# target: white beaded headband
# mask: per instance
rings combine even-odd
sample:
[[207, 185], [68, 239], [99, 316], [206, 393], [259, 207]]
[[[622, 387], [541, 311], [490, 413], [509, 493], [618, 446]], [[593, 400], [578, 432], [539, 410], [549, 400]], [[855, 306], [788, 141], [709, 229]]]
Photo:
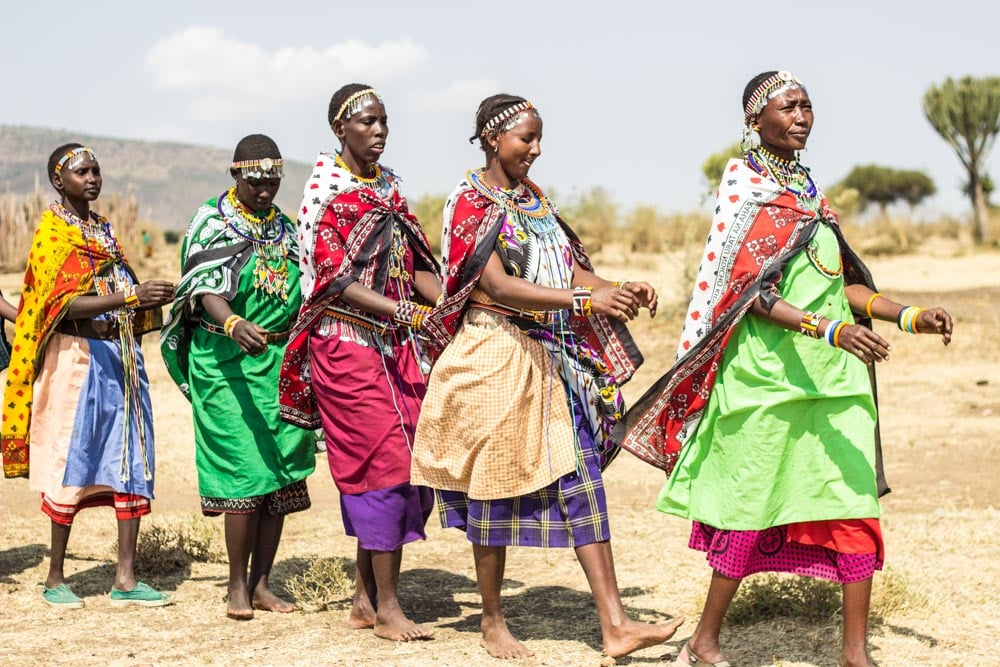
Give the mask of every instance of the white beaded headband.
[[266, 178], [283, 178], [283, 160], [280, 158], [258, 158], [260, 159], [245, 160], [232, 163], [231, 168], [239, 170], [244, 178], [253, 178], [257, 179]]
[[484, 138], [491, 135], [506, 132], [514, 127], [522, 121], [521, 114], [529, 110], [533, 110], [533, 113], [538, 117], [538, 111], [530, 101], [522, 101], [502, 111], [489, 120], [484, 126], [479, 136]]
[[804, 86], [800, 80], [790, 72], [783, 70], [762, 81], [750, 96], [744, 109], [745, 117], [745, 125], [749, 126], [759, 115], [769, 100], [787, 91], [799, 88]]
[[383, 101], [378, 92], [372, 88], [368, 88], [359, 91], [348, 97], [340, 107], [337, 113], [334, 117], [334, 120], [342, 119], [347, 120], [362, 109], [376, 101], [382, 103]]
[[88, 154], [92, 160], [96, 161], [97, 159], [93, 151], [87, 147], [78, 147], [68, 151], [58, 162], [55, 167], [55, 172], [58, 173], [64, 168], [71, 170], [77, 167], [84, 159]]

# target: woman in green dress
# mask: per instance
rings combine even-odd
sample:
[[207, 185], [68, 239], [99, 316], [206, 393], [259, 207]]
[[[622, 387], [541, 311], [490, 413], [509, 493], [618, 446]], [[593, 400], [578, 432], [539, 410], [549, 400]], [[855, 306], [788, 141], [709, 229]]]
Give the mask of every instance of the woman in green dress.
[[745, 155], [726, 164], [710, 231], [679, 344], [677, 362], [628, 413], [622, 446], [669, 473], [656, 508], [694, 521], [689, 546], [705, 553], [713, 572], [701, 620], [677, 660], [677, 665], [726, 667], [719, 641], [722, 619], [743, 578], [761, 571], [788, 572], [830, 580], [842, 585], [844, 627], [839, 664], [868, 667], [867, 626], [872, 577], [884, 562], [878, 495], [888, 490], [881, 479], [873, 364], [889, 359], [890, 343], [871, 329], [871, 320], [892, 320], [906, 333], [933, 333], [950, 343], [953, 321], [945, 309], [904, 306], [877, 293], [868, 270], [843, 239], [837, 217], [797, 155], [805, 146], [813, 125], [812, 104], [805, 86], [789, 72], [769, 71], [752, 78], [744, 90]]
[[278, 381], [288, 330], [300, 307], [298, 256], [295, 225], [272, 203], [283, 175], [281, 154], [273, 141], [264, 135], [249, 135], [237, 144], [230, 172], [236, 184], [198, 209], [182, 245], [182, 276], [170, 317], [161, 337], [163, 356], [171, 376], [192, 404], [202, 513], [210, 517], [225, 513], [226, 543], [230, 566], [226, 615], [239, 621], [252, 618], [255, 609], [290, 613], [295, 607], [269, 590], [268, 579], [281, 535], [285, 515], [311, 506], [305, 479], [315, 468], [312, 433], [279, 420]]

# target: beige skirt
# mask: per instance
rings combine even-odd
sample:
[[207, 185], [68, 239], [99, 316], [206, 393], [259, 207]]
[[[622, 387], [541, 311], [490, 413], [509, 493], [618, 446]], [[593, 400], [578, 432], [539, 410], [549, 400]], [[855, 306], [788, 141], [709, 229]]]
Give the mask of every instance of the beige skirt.
[[531, 339], [497, 313], [469, 307], [454, 340], [447, 346], [431, 372], [416, 431], [411, 470], [411, 484], [467, 493], [470, 498], [484, 500], [514, 497], [538, 490], [576, 469], [575, 433], [568, 406], [566, 390], [549, 351], [539, 341]]

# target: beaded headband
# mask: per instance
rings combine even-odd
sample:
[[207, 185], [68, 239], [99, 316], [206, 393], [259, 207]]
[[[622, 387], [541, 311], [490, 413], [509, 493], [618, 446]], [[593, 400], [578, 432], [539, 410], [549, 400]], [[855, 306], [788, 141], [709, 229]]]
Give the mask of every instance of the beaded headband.
[[258, 158], [260, 159], [245, 160], [232, 163], [231, 168], [239, 170], [244, 178], [253, 178], [257, 179], [266, 178], [283, 178], [283, 160], [280, 158]]
[[97, 161], [96, 155], [90, 148], [84, 147], [77, 147], [65, 153], [55, 166], [55, 172], [59, 173], [64, 167], [71, 170], [77, 167], [84, 159], [87, 154], [92, 160]]
[[340, 107], [337, 113], [334, 117], [334, 120], [342, 119], [347, 120], [366, 106], [370, 105], [375, 101], [384, 102], [378, 92], [372, 88], [368, 88], [359, 91], [348, 97]]
[[750, 96], [744, 109], [745, 123], [748, 126], [757, 118], [766, 105], [767, 101], [786, 91], [799, 88], [804, 86], [798, 78], [788, 71], [783, 70], [778, 72], [760, 83]]
[[489, 120], [484, 126], [480, 134], [481, 137], [485, 137], [495, 134], [499, 134], [510, 130], [522, 121], [520, 114], [530, 109], [534, 109], [534, 114], [538, 117], [538, 111], [530, 101], [524, 101], [515, 104], [502, 111]]

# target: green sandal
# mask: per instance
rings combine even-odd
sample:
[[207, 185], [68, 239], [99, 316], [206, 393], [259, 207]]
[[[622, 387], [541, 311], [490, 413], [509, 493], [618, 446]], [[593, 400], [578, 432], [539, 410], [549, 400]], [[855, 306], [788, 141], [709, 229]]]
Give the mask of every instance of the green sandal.
[[45, 588], [42, 595], [45, 602], [54, 608], [69, 609], [78, 609], [84, 607], [84, 601], [72, 592], [72, 591], [66, 583], [62, 583], [57, 586], [52, 588]]
[[125, 591], [112, 587], [109, 595], [110, 603], [113, 607], [137, 606], [150, 607], [159, 607], [169, 605], [172, 600], [172, 595], [158, 591], [142, 582], [137, 582], [133, 589]]

